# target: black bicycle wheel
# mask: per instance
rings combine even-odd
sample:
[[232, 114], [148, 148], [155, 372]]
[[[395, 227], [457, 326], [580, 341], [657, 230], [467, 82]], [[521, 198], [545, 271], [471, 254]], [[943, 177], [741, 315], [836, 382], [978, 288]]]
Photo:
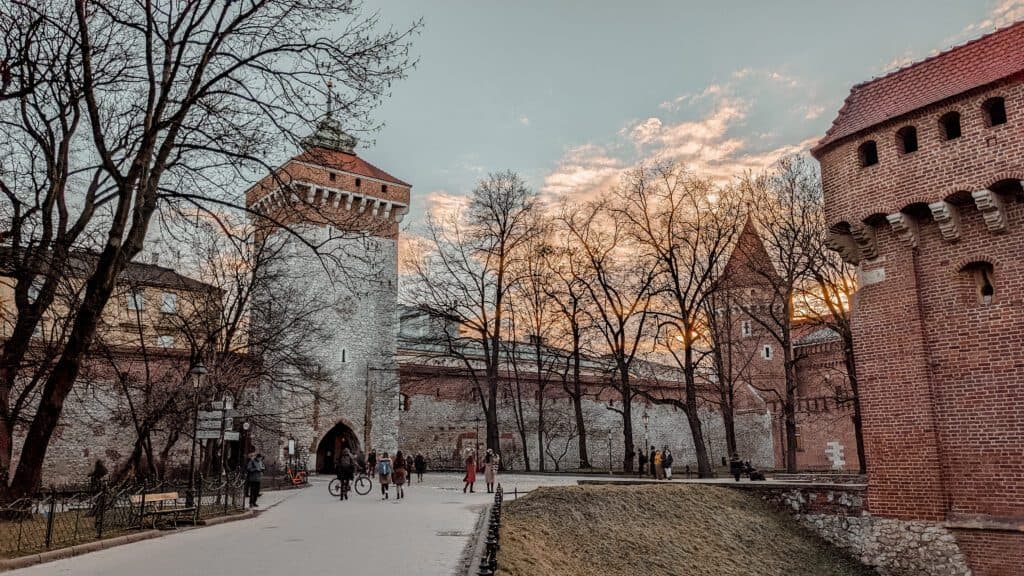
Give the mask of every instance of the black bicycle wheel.
[[329, 483], [328, 488], [329, 492], [332, 496], [339, 497], [341, 493], [341, 483], [340, 479], [336, 478]]
[[369, 477], [365, 476], [360, 476], [355, 480], [354, 484], [354, 488], [356, 492], [360, 495], [366, 495], [371, 491], [372, 487], [372, 482]]

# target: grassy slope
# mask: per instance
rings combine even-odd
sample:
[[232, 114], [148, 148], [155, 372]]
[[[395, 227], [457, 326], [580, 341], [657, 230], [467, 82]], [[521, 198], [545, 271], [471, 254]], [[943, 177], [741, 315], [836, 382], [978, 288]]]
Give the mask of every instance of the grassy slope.
[[502, 548], [499, 554], [499, 576], [641, 576], [645, 575], [770, 576], [858, 576], [876, 574], [821, 541], [785, 515], [751, 495], [730, 489], [707, 486], [682, 485], [617, 487], [601, 486], [542, 488], [515, 502], [507, 502], [503, 510]]

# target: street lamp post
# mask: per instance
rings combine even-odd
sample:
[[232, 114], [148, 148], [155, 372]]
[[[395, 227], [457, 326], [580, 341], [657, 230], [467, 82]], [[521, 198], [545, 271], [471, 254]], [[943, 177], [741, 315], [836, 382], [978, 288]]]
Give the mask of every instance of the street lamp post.
[[479, 437], [480, 425], [481, 419], [479, 415], [475, 417], [475, 425], [474, 448], [474, 457], [476, 462], [479, 463], [479, 445], [480, 447]]
[[201, 362], [191, 368], [189, 373], [192, 378], [193, 388], [194, 412], [192, 442], [189, 470], [189, 479], [188, 490], [186, 496], [186, 506], [190, 507], [194, 506], [195, 474], [196, 446], [198, 442], [198, 422], [199, 400], [199, 393], [201, 386], [201, 377], [207, 373], [206, 367]]
[[[646, 456], [649, 452], [649, 414], [645, 411], [642, 417], [642, 419], [644, 426], [644, 453]], [[650, 464], [653, 465], [653, 463]]]

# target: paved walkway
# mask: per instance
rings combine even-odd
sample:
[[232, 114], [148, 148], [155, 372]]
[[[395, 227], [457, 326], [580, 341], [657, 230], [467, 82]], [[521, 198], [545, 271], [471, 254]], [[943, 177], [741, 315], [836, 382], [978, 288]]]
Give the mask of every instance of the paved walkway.
[[[326, 478], [314, 478], [311, 488], [266, 494], [261, 502], [265, 509], [257, 518], [196, 529], [187, 529], [162, 537], [11, 572], [18, 576], [183, 576], [187, 575], [262, 576], [363, 574], [369, 576], [451, 576], [459, 563], [481, 509], [493, 500], [487, 493], [463, 495], [459, 476], [455, 474], [427, 474], [425, 483], [407, 488], [404, 501], [381, 501], [379, 491], [342, 502], [328, 496]], [[541, 485], [574, 484], [578, 478], [566, 477], [504, 475], [500, 480], [510, 497], [516, 488], [522, 493]]]

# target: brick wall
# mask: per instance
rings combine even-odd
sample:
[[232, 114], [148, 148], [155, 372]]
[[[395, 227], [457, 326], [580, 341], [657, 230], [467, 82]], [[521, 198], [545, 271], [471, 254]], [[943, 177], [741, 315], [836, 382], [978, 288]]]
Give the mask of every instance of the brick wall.
[[[1024, 261], [1024, 187], [1024, 83], [1018, 78], [974, 91], [877, 126], [819, 151], [828, 218], [838, 232], [853, 231], [844, 241], [859, 244], [861, 287], [853, 303], [856, 349], [864, 412], [865, 445], [869, 471], [869, 498], [871, 513], [892, 518], [944, 521], [970, 515], [972, 527], [956, 531], [976, 574], [1012, 573], [985, 560], [987, 551], [1024, 550], [1019, 518], [1024, 517], [1024, 384]], [[1005, 98], [1008, 123], [987, 128], [980, 105], [993, 95]], [[961, 112], [963, 137], [942, 141], [937, 118], [951, 109]], [[895, 145], [895, 130], [910, 123], [917, 127], [920, 151], [901, 155]], [[981, 297], [977, 277], [964, 267], [974, 262], [988, 263], [995, 292], [988, 303]], [[856, 146], [870, 138], [878, 143], [879, 165], [860, 167]], [[953, 220], [927, 206], [942, 201], [955, 215]], [[987, 190], [993, 193], [976, 200], [972, 193]], [[895, 228], [885, 215], [897, 215]]]

